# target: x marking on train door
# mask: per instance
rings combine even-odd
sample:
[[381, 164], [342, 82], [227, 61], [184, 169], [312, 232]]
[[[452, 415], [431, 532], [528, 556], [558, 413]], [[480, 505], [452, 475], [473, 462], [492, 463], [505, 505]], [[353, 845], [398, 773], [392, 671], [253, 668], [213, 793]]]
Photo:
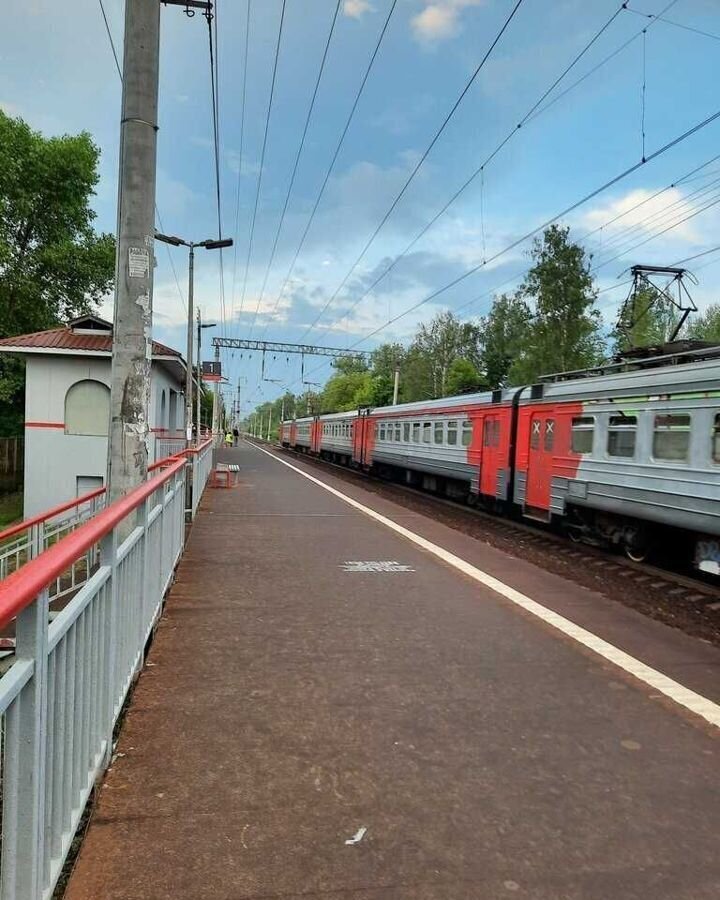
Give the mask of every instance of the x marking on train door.
[[541, 424], [540, 420], [536, 419], [535, 419], [532, 424], [533, 428], [533, 434], [538, 435], [540, 434], [540, 430]]
[[[554, 420], [550, 419], [546, 419], [546, 434], [553, 434], [554, 430]], [[537, 427], [538, 433], [540, 426], [540, 422], [538, 421], [534, 423]]]

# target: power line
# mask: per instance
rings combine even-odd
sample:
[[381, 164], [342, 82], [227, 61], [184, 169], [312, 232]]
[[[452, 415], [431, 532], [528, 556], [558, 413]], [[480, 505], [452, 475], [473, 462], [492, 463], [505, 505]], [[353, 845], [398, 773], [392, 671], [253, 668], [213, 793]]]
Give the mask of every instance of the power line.
[[[337, 0], [329, 32], [327, 37], [323, 54], [301, 138], [297, 152], [281, 215], [274, 239], [270, 256], [265, 273], [258, 303], [258, 309], [264, 295], [269, 275], [275, 256], [278, 243], [298, 169], [301, 156], [303, 150], [315, 103], [325, 66], [332, 37], [334, 32], [342, 0]], [[267, 323], [263, 335], [267, 330]], [[255, 319], [253, 319], [253, 328], [255, 323]]]
[[[261, 189], [268, 133], [273, 101], [281, 42], [287, 0], [283, 0], [272, 74], [271, 88], [265, 124], [261, 155], [260, 168], [258, 176], [254, 207], [252, 216], [241, 298], [240, 313], [242, 313], [246, 292], [248, 272], [252, 250], [259, 198]], [[258, 302], [255, 315], [257, 315]]]
[[278, 306], [286, 286], [289, 281], [302, 248], [315, 216], [331, 174], [336, 162], [373, 66], [398, 0], [392, 0], [391, 4], [371, 57], [357, 92], [348, 117], [321, 186], [303, 233], [301, 239], [283, 283], [277, 296], [274, 309]]
[[525, 115], [502, 140], [482, 163], [408, 244], [385, 268], [353, 303], [344, 315], [349, 315], [397, 265], [475, 180], [480, 175], [484, 181], [485, 168], [528, 121], [539, 114], [538, 109], [544, 101], [597, 41], [626, 7], [624, 2], [610, 17], [539, 98]]
[[701, 200], [709, 194], [717, 190], [720, 183], [720, 175], [708, 184], [666, 205], [662, 208], [620, 230], [604, 243], [600, 252], [605, 255], [609, 250], [622, 245], [634, 232], [646, 230], [650, 224], [655, 224], [670, 213], [674, 215], [682, 211], [682, 207], [692, 207], [692, 200]]
[[511, 243], [488, 259], [472, 267], [443, 286], [433, 291], [427, 296], [360, 338], [347, 349], [352, 349], [419, 308], [462, 282], [490, 263], [495, 261], [562, 218], [570, 214], [583, 205], [652, 161], [658, 158], [716, 120], [720, 118], [720, 109], [674, 138], [650, 154], [646, 158], [631, 166], [593, 190], [558, 213]]
[[593, 272], [613, 262], [630, 252], [661, 236], [670, 230], [694, 218], [698, 215], [710, 208], [720, 203], [720, 192], [719, 194], [702, 206], [640, 242], [619, 252], [614, 256], [606, 260], [594, 267]]
[[232, 324], [234, 316], [236, 289], [237, 263], [239, 228], [239, 220], [241, 185], [243, 162], [246, 97], [247, 73], [250, 24], [251, 0], [247, 0], [246, 8], [245, 41], [244, 50], [240, 132], [238, 168], [234, 230], [235, 238], [233, 257], [233, 272], [230, 319]]
[[[598, 232], [606, 228], [648, 203], [670, 190], [693, 179], [694, 176], [703, 169], [720, 159], [720, 154], [717, 154], [705, 162], [695, 167], [685, 174], [668, 185], [662, 188], [651, 195], [619, 213], [607, 222], [584, 234], [581, 239], [584, 241]], [[706, 173], [705, 177], [716, 173]]]
[[[210, 64], [212, 119], [214, 152], [215, 186], [218, 230], [218, 240], [222, 239], [222, 219], [221, 196], [219, 117], [219, 61], [218, 32], [217, 28], [219, 0], [215, 0], [214, 16], [207, 15], [209, 43], [209, 60]], [[222, 332], [226, 333], [226, 314], [223, 251], [221, 247], [219, 254], [219, 263]]]
[[109, 40], [117, 71], [122, 83], [123, 77], [122, 72], [108, 20], [104, 6], [103, 0], [99, 0], [99, 3], [105, 27]]
[[628, 5], [628, 11], [638, 16], [667, 24], [686, 31], [715, 40], [720, 42], [720, 35], [716, 34], [681, 23], [665, 18], [662, 12], [659, 14], [651, 14], [632, 9]]
[[393, 212], [444, 131], [507, 29], [521, 6], [523, 0], [516, 0], [515, 4], [505, 21], [443, 121], [381, 220], [335, 291], [320, 311], [315, 319], [304, 333], [303, 337], [311, 332], [324, 313], [336, 298]]

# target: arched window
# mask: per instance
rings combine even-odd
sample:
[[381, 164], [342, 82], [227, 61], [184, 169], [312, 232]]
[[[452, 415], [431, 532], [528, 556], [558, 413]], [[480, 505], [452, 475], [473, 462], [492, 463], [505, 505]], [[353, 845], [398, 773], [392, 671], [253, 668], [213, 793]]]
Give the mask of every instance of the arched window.
[[66, 394], [65, 403], [65, 434], [108, 436], [110, 405], [110, 389], [103, 383], [92, 380], [83, 380], [72, 385]]

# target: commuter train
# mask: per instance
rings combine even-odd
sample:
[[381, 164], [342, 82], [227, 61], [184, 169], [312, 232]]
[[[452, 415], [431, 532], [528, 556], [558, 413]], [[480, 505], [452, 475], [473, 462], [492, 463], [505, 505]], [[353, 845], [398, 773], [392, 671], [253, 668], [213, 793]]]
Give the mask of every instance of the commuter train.
[[531, 385], [428, 401], [301, 418], [280, 424], [280, 444], [491, 509], [561, 525], [572, 539], [598, 541], [619, 547], [632, 559], [640, 561], [671, 540], [674, 547], [684, 546], [700, 570], [720, 575], [720, 345], [617, 363], [592, 370], [548, 376]]

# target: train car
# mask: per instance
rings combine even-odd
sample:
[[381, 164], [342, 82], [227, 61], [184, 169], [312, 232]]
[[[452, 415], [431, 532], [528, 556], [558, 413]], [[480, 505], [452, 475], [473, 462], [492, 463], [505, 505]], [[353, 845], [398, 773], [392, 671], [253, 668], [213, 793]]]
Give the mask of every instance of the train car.
[[294, 449], [298, 449], [307, 452], [311, 451], [314, 436], [315, 426], [315, 417], [311, 416], [307, 416], [293, 421], [290, 425], [289, 446]]
[[562, 519], [572, 537], [600, 538], [624, 549], [630, 558], [641, 560], [657, 545], [670, 538], [688, 538], [694, 546], [695, 563], [704, 571], [720, 572], [720, 348], [610, 365], [596, 372], [551, 376], [521, 391], [518, 403], [514, 501], [525, 515], [545, 521]]
[[504, 505], [510, 499], [511, 471], [511, 451], [513, 440], [513, 391], [495, 391], [422, 402], [416, 402], [374, 409], [369, 413], [364, 432], [363, 453], [359, 461], [362, 465], [391, 473], [401, 471], [406, 481], [455, 497], [465, 497], [472, 502], [480, 498], [489, 506]]
[[319, 423], [320, 441], [319, 452], [321, 456], [332, 461], [346, 463], [351, 461], [353, 454], [353, 427], [360, 413], [356, 410], [351, 412], [344, 412], [324, 415], [319, 417]]

